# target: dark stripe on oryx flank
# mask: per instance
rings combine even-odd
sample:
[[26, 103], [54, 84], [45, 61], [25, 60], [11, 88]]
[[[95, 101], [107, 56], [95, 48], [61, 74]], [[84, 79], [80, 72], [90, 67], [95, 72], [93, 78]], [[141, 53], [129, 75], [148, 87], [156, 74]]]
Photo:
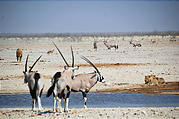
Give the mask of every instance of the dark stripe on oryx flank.
[[[35, 79], [35, 84], [32, 90], [30, 86], [29, 88], [30, 92], [32, 98], [36, 100], [37, 100], [36, 93], [38, 81], [40, 78], [40, 74], [39, 73], [35, 73], [33, 78]], [[41, 93], [40, 96], [42, 93], [43, 88], [40, 93]]]

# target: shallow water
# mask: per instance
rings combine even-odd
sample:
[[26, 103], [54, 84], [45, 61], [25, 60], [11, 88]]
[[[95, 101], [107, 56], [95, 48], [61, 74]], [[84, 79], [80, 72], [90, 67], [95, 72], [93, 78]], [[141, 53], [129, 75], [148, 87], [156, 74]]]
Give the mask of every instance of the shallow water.
[[[87, 98], [88, 98], [87, 102], [87, 106], [90, 107], [103, 108], [103, 107], [107, 108], [114, 107], [175, 107], [179, 106], [179, 95], [155, 95], [135, 94], [129, 94], [111, 93], [88, 93]], [[31, 104], [32, 100], [30, 94], [16, 94], [14, 95], [0, 95], [0, 108], [4, 108], [23, 107], [31, 107]], [[72, 93], [70, 96], [69, 107], [72, 108], [79, 108], [83, 107], [83, 101], [82, 94], [80, 93]], [[45, 107], [53, 107], [53, 96], [50, 96], [48, 99], [45, 94], [43, 94], [41, 100], [42, 98], [42, 106]]]

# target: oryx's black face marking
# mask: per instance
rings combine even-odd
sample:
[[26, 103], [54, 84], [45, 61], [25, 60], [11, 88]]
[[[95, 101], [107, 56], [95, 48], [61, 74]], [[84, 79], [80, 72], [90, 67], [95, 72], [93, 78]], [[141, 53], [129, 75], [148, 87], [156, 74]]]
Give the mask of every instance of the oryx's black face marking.
[[28, 81], [28, 77], [25, 71], [24, 73], [23, 71], [24, 75], [24, 83], [27, 83]]
[[105, 83], [104, 77], [103, 77], [97, 68], [90, 60], [83, 56], [81, 58], [85, 60], [86, 62], [90, 64], [95, 68], [96, 72], [96, 74], [98, 75], [97, 78], [99, 79], [96, 79], [100, 82]]
[[105, 83], [104, 77], [103, 76], [99, 76], [98, 79], [99, 82]]

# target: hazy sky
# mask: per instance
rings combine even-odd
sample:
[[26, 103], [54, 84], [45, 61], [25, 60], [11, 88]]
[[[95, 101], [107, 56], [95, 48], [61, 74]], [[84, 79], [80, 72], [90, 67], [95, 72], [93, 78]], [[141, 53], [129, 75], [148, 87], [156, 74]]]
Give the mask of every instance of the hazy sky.
[[44, 0], [46, 1], [40, 0], [0, 0], [0, 32], [3, 33], [9, 32], [12, 33], [43, 33], [50, 32], [54, 33], [75, 32], [131, 32], [152, 31], [156, 30], [158, 31], [179, 30], [179, 1], [159, 0], [155, 1], [145, 0]]

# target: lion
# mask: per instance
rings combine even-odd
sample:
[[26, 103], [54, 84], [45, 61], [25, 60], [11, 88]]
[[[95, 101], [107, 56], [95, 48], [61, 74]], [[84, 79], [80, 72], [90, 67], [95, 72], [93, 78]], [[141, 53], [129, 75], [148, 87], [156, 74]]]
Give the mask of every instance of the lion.
[[16, 50], [16, 54], [17, 62], [21, 62], [22, 60], [22, 49], [17, 48], [19, 49]]
[[164, 78], [160, 78], [155, 76], [156, 75], [148, 75], [146, 76], [145, 77], [145, 84], [151, 85], [155, 85], [158, 86], [165, 83]]

